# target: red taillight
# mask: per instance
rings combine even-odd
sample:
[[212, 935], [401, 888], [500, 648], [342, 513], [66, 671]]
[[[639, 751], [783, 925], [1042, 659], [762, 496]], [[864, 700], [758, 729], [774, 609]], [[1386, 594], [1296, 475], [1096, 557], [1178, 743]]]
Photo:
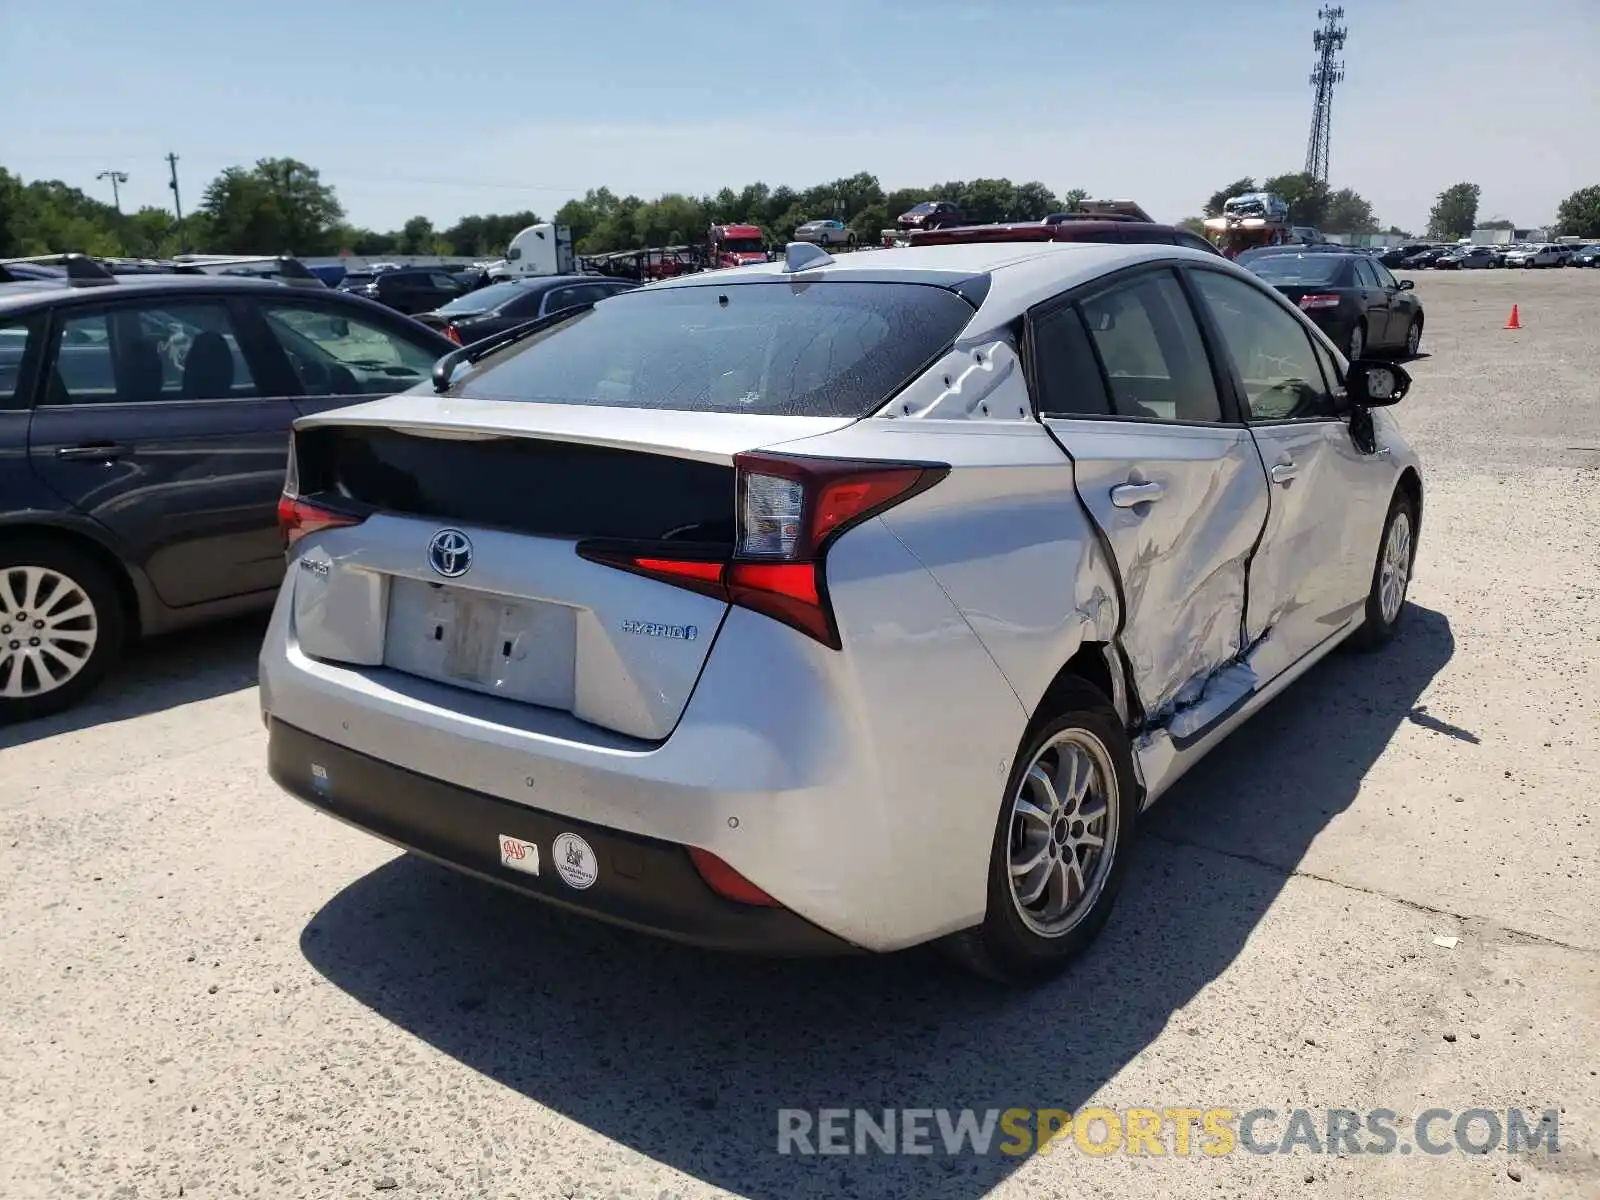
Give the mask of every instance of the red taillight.
[[457, 345], [460, 346], [464, 344], [455, 326], [447, 323], [442, 330], [444, 336]]
[[1340, 303], [1340, 297], [1336, 294], [1317, 293], [1303, 295], [1298, 302], [1303, 311], [1320, 309], [1337, 308]]
[[280, 496], [277, 509], [278, 524], [284, 539], [286, 549], [293, 546], [300, 538], [323, 529], [361, 524], [362, 518], [320, 507], [292, 495], [286, 493]]
[[691, 846], [689, 853], [693, 865], [704, 881], [711, 889], [724, 898], [742, 904], [766, 907], [779, 907], [778, 902], [768, 894], [740, 874], [720, 858], [708, 851]]
[[842, 645], [827, 596], [824, 563], [827, 547], [848, 529], [938, 483], [948, 472], [948, 466], [737, 454], [738, 541], [731, 560], [677, 558], [591, 544], [578, 547], [584, 557], [709, 595], [778, 620], [837, 650]]

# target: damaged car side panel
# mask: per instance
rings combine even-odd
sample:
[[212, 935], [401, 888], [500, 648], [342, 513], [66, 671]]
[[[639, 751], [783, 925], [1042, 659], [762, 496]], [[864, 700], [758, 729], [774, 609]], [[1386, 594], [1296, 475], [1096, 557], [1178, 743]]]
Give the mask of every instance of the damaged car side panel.
[[1137, 697], [1149, 721], [1159, 723], [1176, 709], [1199, 699], [1208, 677], [1238, 657], [1245, 646], [1242, 632], [1250, 561], [1269, 512], [1267, 484], [1254, 443], [1245, 427], [1224, 425], [1156, 425], [1131, 422], [1049, 419], [1045, 420], [1075, 462], [1077, 492], [1109, 544], [1121, 584], [1124, 615], [1119, 641], [1128, 661]]
[[[1034, 711], [1058, 672], [1086, 643], [1110, 644], [1121, 618], [1114, 569], [1075, 492], [1072, 465], [1055, 442], [1009, 389], [1023, 387], [1019, 374], [989, 402], [992, 412], [1023, 412], [1022, 417], [895, 419], [885, 415], [784, 447], [798, 453], [824, 452], [854, 458], [942, 462], [952, 469], [940, 485], [879, 517], [949, 596], [1028, 712]], [[1126, 721], [1129, 716], [1118, 670], [1107, 664], [1111, 701]]]

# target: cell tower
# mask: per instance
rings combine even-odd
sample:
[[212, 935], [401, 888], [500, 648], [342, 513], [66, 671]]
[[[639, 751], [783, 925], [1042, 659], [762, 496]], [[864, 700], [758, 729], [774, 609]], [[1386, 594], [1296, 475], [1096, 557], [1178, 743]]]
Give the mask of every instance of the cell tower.
[[1333, 92], [1336, 85], [1344, 79], [1344, 62], [1338, 57], [1347, 39], [1347, 28], [1341, 24], [1345, 10], [1340, 6], [1319, 8], [1318, 16], [1323, 25], [1314, 32], [1313, 43], [1318, 55], [1317, 64], [1310, 76], [1310, 82], [1315, 91], [1314, 107], [1304, 169], [1305, 174], [1318, 181], [1326, 182], [1328, 177]]

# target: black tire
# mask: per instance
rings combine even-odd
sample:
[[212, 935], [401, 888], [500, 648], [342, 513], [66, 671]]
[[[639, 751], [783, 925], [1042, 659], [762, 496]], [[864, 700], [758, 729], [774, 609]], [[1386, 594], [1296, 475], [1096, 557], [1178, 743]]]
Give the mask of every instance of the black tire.
[[[1370, 350], [1370, 345], [1367, 340], [1367, 330], [1365, 321], [1360, 321], [1352, 330], [1344, 349], [1347, 359], [1352, 362], [1366, 355]], [[1361, 344], [1358, 349], [1357, 345], [1358, 336]]]
[[[115, 580], [96, 559], [66, 542], [30, 537], [0, 542], [0, 579], [29, 566], [47, 569], [75, 583], [93, 608], [95, 642], [87, 660], [75, 674], [56, 687], [16, 697], [0, 696], [0, 726], [59, 713], [77, 704], [101, 682], [120, 656], [127, 633], [127, 619]], [[25, 643], [25, 630], [11, 627], [0, 616], [0, 687], [11, 678], [13, 643]], [[37, 688], [39, 680], [36, 670], [30, 667], [27, 679]]]
[[857, 247], [858, 242], [855, 233], [850, 233], [846, 239], [846, 249], [853, 252]]
[[[1007, 984], [1023, 984], [1048, 979], [1066, 968], [1092, 941], [1108, 919], [1127, 869], [1137, 829], [1140, 802], [1130, 742], [1107, 698], [1087, 683], [1074, 682], [1053, 706], [1056, 715], [1035, 719], [1025, 734], [1003, 794], [992, 845], [988, 871], [986, 916], [982, 924], [946, 938], [939, 947], [962, 968]], [[1115, 775], [1115, 793], [1103, 796], [1108, 811], [1114, 809], [1115, 837], [1108, 839], [1111, 856], [1091, 905], [1064, 931], [1048, 936], [1035, 930], [1023, 918], [1012, 892], [1010, 860], [1014, 817], [1011, 805], [1037, 755], [1068, 729], [1091, 735], [1106, 750]]]
[[1423, 319], [1419, 316], [1413, 318], [1408, 328], [1405, 345], [1402, 350], [1403, 357], [1414, 358], [1420, 351], [1420, 342], [1423, 330]]
[[[1403, 489], [1397, 489], [1386, 517], [1376, 552], [1363, 623], [1350, 640], [1352, 648], [1365, 652], [1375, 651], [1390, 643], [1403, 622], [1406, 609], [1406, 594], [1413, 571], [1416, 551], [1417, 515], [1415, 503]], [[1406, 573], [1398, 608], [1391, 618], [1385, 616], [1381, 597], [1384, 569], [1385, 552], [1388, 546], [1392, 527], [1402, 513], [1408, 523], [1408, 539], [1409, 551], [1406, 561]]]

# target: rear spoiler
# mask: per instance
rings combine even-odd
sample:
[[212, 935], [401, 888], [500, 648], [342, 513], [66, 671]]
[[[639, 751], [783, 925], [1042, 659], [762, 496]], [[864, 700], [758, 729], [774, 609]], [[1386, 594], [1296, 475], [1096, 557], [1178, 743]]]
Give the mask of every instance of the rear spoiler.
[[63, 267], [69, 284], [76, 286], [94, 286], [115, 282], [115, 277], [100, 261], [80, 253], [65, 253], [36, 256], [11, 258], [0, 260], [0, 282], [19, 282], [21, 278], [4, 269], [12, 264], [27, 264]]

